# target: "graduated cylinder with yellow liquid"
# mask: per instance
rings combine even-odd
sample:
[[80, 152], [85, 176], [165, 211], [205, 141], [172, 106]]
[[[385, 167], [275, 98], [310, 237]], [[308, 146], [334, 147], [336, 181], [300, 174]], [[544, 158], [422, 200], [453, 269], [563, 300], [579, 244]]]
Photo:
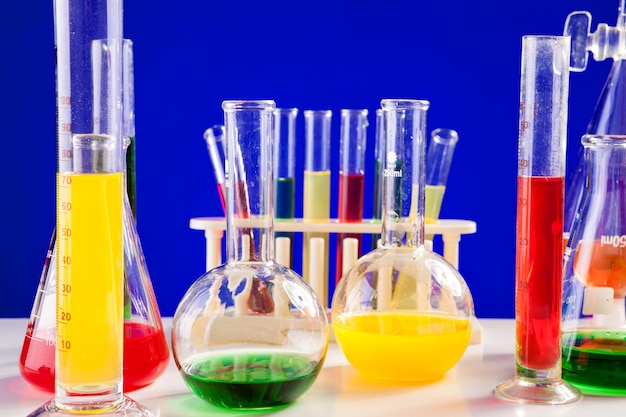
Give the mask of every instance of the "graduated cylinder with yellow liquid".
[[335, 291], [332, 303], [332, 325], [337, 342], [350, 363], [366, 377], [399, 381], [426, 381], [441, 378], [459, 361], [469, 344], [474, 307], [470, 292], [463, 278], [455, 268], [442, 257], [424, 245], [424, 175], [419, 175], [424, 168], [425, 156], [424, 127], [429, 102], [420, 100], [383, 100], [381, 104], [383, 112], [385, 140], [382, 175], [382, 230], [380, 246], [362, 257], [344, 274]]
[[59, 205], [58, 225], [57, 304], [57, 384], [69, 392], [107, 393], [120, 381], [122, 370], [120, 366], [123, 356], [123, 304], [124, 300], [123, 273], [124, 258], [122, 240], [122, 222], [123, 172], [113, 170], [110, 161], [115, 139], [106, 135], [85, 134], [73, 136], [75, 166], [82, 166], [71, 173], [59, 173], [57, 178]]

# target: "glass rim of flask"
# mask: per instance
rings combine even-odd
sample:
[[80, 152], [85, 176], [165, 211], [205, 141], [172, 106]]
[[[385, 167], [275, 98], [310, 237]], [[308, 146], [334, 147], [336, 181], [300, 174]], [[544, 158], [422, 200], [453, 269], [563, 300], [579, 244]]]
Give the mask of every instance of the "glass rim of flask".
[[413, 99], [383, 99], [380, 104], [383, 110], [391, 110], [414, 109], [428, 110], [430, 104], [429, 100]]
[[275, 110], [276, 105], [274, 100], [226, 100], [222, 102], [222, 107], [224, 111], [252, 110]]
[[621, 146], [626, 147], [626, 135], [600, 134], [586, 134], [582, 136], [581, 142], [584, 147], [598, 146]]

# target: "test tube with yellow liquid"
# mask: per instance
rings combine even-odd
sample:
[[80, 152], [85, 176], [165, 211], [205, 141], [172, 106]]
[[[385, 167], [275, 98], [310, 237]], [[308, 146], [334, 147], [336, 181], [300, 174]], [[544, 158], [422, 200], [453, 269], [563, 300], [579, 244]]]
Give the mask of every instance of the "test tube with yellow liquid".
[[122, 0], [110, 0], [95, 3], [85, 0], [57, 0], [55, 4], [55, 29], [57, 49], [58, 154], [57, 175], [57, 210], [55, 394], [54, 398], [29, 415], [55, 417], [83, 415], [140, 417], [153, 415], [150, 411], [123, 395], [124, 287], [123, 217], [124, 175], [122, 128]]
[[427, 151], [425, 171], [426, 173], [425, 198], [425, 220], [427, 224], [432, 224], [438, 221], [441, 208], [445, 192], [452, 159], [456, 145], [458, 141], [458, 134], [454, 129], [441, 128], [431, 131], [431, 140]]
[[[304, 175], [303, 220], [309, 222], [328, 221], [330, 214], [330, 190], [331, 184], [330, 171], [330, 137], [332, 112], [328, 110], [305, 110], [304, 114], [305, 124], [306, 158]], [[322, 232], [306, 232], [303, 238], [303, 259], [302, 274], [305, 281], [316, 288], [322, 288], [319, 298], [323, 301], [324, 307], [328, 307], [327, 303], [328, 297], [328, 256], [329, 244], [328, 233]], [[311, 276], [310, 254], [312, 238], [322, 238], [324, 243], [324, 263], [321, 269], [323, 276]]]

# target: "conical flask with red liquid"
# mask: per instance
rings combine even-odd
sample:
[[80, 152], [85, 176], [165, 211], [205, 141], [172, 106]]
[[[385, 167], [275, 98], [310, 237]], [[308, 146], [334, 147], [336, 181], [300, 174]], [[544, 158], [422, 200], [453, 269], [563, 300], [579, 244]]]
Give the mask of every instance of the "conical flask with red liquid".
[[[134, 127], [132, 41], [124, 40], [124, 79], [123, 83], [124, 111], [124, 144], [126, 151], [126, 192], [124, 196], [123, 240], [124, 244], [124, 349], [123, 376], [124, 392], [129, 392], [150, 384], [165, 371], [169, 360], [169, 350], [164, 332], [160, 314], [136, 227], [133, 207], [135, 202]], [[56, 302], [56, 270], [55, 266], [57, 230], [52, 235], [26, 332], [19, 363], [20, 372], [26, 381], [39, 388], [49, 392], [55, 391]], [[69, 232], [61, 229], [60, 234]]]

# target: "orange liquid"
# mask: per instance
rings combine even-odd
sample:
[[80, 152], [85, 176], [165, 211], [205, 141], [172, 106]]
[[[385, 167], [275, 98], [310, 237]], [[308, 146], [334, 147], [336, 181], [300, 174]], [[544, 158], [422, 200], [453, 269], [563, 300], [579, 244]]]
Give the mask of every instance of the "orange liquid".
[[471, 326], [468, 319], [406, 312], [371, 312], [362, 314], [344, 314], [335, 319], [332, 324], [336, 339], [349, 362], [364, 375], [376, 378], [403, 381], [429, 380], [441, 377], [460, 360], [468, 345], [471, 334]]
[[592, 241], [583, 241], [579, 242], [574, 259], [574, 269], [576, 277], [586, 286], [601, 287], [610, 287], [614, 289], [614, 294], [615, 298], [624, 298], [626, 295], [626, 247], [621, 247], [619, 242], [612, 243], [608, 236], [603, 239]]

